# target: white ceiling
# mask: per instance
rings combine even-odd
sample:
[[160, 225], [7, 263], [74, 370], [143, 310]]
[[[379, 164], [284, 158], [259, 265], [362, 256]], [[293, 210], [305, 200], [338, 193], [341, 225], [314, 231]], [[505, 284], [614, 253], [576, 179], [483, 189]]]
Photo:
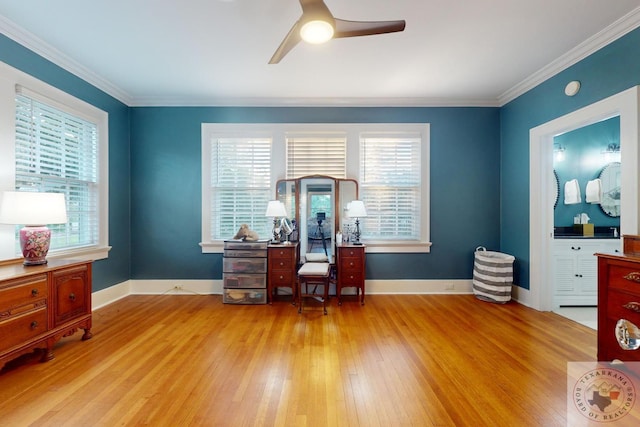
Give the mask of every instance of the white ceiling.
[[406, 20], [406, 31], [399, 33], [333, 40], [321, 46], [299, 44], [279, 64], [269, 65], [268, 61], [302, 11], [297, 0], [0, 0], [0, 31], [10, 37], [102, 89], [129, 105], [454, 105], [501, 105], [600, 47], [640, 25], [640, 0], [325, 0], [334, 17], [350, 20]]

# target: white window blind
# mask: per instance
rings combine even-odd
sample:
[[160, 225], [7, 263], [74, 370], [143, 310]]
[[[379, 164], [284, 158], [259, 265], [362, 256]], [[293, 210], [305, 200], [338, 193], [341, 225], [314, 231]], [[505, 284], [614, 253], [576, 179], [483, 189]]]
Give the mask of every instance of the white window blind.
[[421, 235], [421, 135], [416, 133], [386, 134], [364, 133], [360, 135], [360, 198], [365, 202], [367, 217], [361, 219], [364, 238], [376, 240], [419, 240]]
[[67, 224], [52, 225], [51, 249], [68, 249], [98, 244], [99, 237], [98, 180], [98, 126], [94, 123], [25, 95], [19, 89], [16, 95], [15, 126], [16, 185], [17, 191], [35, 191], [64, 193], [66, 198], [68, 220]]
[[247, 138], [235, 137], [223, 138], [211, 137], [211, 204], [210, 208], [211, 216], [211, 240], [230, 239], [236, 234], [241, 224], [247, 224], [261, 236], [269, 236], [271, 231], [270, 224], [271, 218], [265, 217], [266, 208], [271, 196], [271, 138]]
[[326, 175], [338, 178], [346, 178], [346, 154], [347, 138], [345, 133], [334, 133], [304, 134], [286, 133], [286, 156], [287, 160], [286, 177], [288, 179], [296, 178], [309, 175]]

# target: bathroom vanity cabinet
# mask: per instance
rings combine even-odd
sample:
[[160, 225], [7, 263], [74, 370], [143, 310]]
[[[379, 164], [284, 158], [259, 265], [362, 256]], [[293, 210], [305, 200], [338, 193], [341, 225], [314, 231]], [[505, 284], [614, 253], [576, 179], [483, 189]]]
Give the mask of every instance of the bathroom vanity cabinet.
[[556, 306], [596, 306], [598, 291], [598, 263], [595, 253], [621, 253], [621, 239], [555, 239], [554, 244], [553, 262], [554, 276], [554, 301]]

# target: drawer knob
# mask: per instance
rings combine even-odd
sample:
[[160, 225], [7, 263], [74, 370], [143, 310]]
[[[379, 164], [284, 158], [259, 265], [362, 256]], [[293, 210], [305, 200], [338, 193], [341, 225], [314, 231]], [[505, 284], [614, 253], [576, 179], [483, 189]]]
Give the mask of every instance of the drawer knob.
[[640, 303], [636, 302], [629, 302], [625, 304], [622, 306], [626, 309], [633, 311], [637, 313], [640, 313]]
[[69, 300], [71, 301], [75, 301], [76, 299], [76, 297], [74, 293], [71, 293], [69, 296]]
[[635, 282], [640, 283], [640, 272], [632, 272], [624, 276], [624, 279]]
[[283, 280], [281, 279], [285, 278], [281, 275], [279, 277], [279, 279]]
[[38, 322], [36, 321], [32, 321], [30, 325], [31, 329], [34, 330], [38, 327]]
[[37, 296], [39, 294], [39, 290], [37, 288], [33, 288], [31, 292], [32, 296]]
[[640, 346], [640, 329], [636, 325], [629, 321], [625, 319], [621, 319], [616, 323], [615, 330], [615, 335], [618, 342], [621, 348], [625, 350], [637, 350]]

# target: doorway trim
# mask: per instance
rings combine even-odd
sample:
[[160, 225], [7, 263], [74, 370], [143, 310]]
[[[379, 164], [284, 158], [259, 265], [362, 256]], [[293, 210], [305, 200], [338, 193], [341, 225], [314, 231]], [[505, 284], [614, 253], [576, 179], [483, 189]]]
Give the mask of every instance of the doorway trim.
[[530, 187], [529, 191], [530, 211], [530, 271], [529, 290], [519, 290], [518, 299], [524, 304], [541, 311], [549, 311], [553, 309], [552, 289], [553, 273], [551, 262], [554, 223], [553, 214], [554, 196], [551, 190], [555, 184], [552, 179], [553, 163], [553, 137], [616, 116], [620, 117], [621, 176], [623, 192], [621, 203], [621, 219], [620, 230], [621, 234], [638, 234], [639, 224], [638, 170], [640, 163], [638, 152], [640, 121], [638, 108], [640, 92], [640, 86], [636, 86], [531, 129], [530, 134]]

